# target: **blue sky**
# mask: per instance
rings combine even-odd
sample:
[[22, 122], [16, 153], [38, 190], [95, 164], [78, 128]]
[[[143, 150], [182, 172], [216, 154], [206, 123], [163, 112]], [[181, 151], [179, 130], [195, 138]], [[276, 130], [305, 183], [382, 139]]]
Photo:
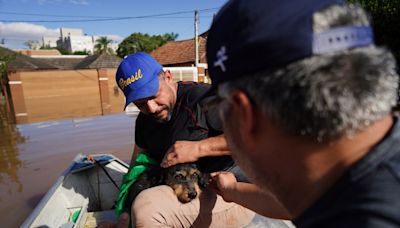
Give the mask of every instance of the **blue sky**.
[[[7, 0], [0, 0], [0, 39], [5, 38], [5, 47], [14, 48], [26, 48], [23, 43], [28, 40], [40, 40], [42, 36], [59, 36], [59, 27], [74, 28], [81, 28], [83, 32], [89, 35], [106, 35], [115, 40], [121, 40], [134, 32], [138, 32], [147, 33], [152, 35], [170, 32], [179, 33], [178, 40], [192, 38], [194, 35], [194, 10], [200, 10], [199, 15], [199, 33], [206, 31], [210, 26], [213, 16], [218, 10], [227, 0], [121, 0]], [[107, 21], [83, 22], [36, 22], [39, 21], [82, 20], [88, 20], [110, 18], [144, 16], [162, 14], [167, 14], [169, 13], [180, 13], [171, 15], [134, 19]]]

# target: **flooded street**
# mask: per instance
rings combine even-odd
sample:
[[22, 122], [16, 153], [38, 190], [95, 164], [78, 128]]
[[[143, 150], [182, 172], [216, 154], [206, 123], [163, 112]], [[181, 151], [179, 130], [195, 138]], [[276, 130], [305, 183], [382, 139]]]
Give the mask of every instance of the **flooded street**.
[[1, 227], [18, 227], [30, 213], [51, 186], [72, 161], [77, 154], [110, 153], [127, 162], [129, 161], [134, 141], [134, 126], [136, 115], [118, 114], [88, 118], [78, 118], [19, 125], [12, 124], [2, 104], [1, 105], [0, 117], [0, 210]]

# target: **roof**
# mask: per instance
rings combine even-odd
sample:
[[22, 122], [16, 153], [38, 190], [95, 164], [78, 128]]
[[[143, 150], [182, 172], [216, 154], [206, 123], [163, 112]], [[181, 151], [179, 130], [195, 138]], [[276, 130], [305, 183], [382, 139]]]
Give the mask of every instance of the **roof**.
[[11, 50], [4, 47], [1, 47], [0, 45], [0, 57], [2, 57], [10, 55], [16, 54], [15, 52]]
[[30, 56], [34, 55], [38, 56], [39, 55], [43, 56], [52, 55], [61, 55], [61, 53], [56, 49], [50, 49], [48, 50], [19, 50], [18, 52], [25, 55]]
[[8, 65], [8, 70], [36, 70], [59, 69], [67, 70], [70, 69], [87, 69], [110, 68], [117, 68], [121, 60], [119, 57], [105, 53], [93, 55], [82, 59], [82, 57], [73, 57], [65, 58], [65, 56], [55, 57], [45, 57], [47, 56], [33, 58], [25, 55], [20, 54], [6, 48], [0, 47], [0, 56], [15, 55], [15, 59], [10, 61]]
[[[150, 53], [160, 64], [166, 66], [170, 65], [186, 63], [190, 64], [194, 64], [195, 60], [195, 39], [190, 39], [188, 40], [176, 41], [172, 41], [168, 42], [162, 46], [154, 50]], [[199, 36], [199, 63], [206, 63], [206, 55], [205, 57], [206, 49], [206, 40], [203, 36]]]
[[105, 53], [100, 53], [102, 54], [97, 54], [90, 56], [87, 57], [75, 66], [75, 69], [89, 69], [108, 68], [117, 68], [122, 60], [117, 56]]
[[65, 70], [72, 69], [73, 69], [84, 59], [80, 58], [37, 58], [44, 62], [45, 62], [57, 67], [59, 69], [67, 69]]
[[57, 67], [49, 63], [44, 62], [40, 60], [29, 57], [15, 52], [9, 49], [2, 47], [0, 47], [0, 55], [1, 57], [6, 56], [15, 55], [15, 59], [11, 60], [8, 64], [8, 70], [27, 69], [57, 69]]
[[21, 54], [17, 54], [15, 59], [9, 62], [8, 66], [8, 70], [27, 69], [57, 69], [57, 67], [51, 64], [38, 59], [32, 58]]

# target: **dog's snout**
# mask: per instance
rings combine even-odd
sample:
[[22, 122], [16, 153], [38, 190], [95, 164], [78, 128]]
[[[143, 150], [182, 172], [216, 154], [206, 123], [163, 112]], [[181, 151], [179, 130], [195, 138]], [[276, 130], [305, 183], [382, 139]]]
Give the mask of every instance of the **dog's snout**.
[[188, 193], [188, 197], [191, 199], [192, 199], [196, 198], [197, 194], [195, 191], [191, 191]]

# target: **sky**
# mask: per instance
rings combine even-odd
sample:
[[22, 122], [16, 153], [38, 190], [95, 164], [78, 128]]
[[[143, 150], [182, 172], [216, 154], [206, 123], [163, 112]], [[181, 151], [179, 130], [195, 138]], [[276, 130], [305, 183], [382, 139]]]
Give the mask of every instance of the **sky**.
[[153, 35], [168, 33], [173, 32], [179, 34], [177, 40], [189, 39], [194, 37], [194, 11], [199, 10], [199, 34], [208, 30], [211, 24], [213, 17], [218, 11], [228, 0], [106, 0], [0, 0], [0, 40], [4, 39], [4, 46], [13, 49], [25, 49], [28, 47], [24, 43], [29, 40], [36, 40], [41, 41], [43, 36], [59, 36], [59, 28], [81, 28], [86, 35], [96, 35], [107, 36], [115, 41], [119, 42], [132, 33], [137, 32], [146, 33]]

